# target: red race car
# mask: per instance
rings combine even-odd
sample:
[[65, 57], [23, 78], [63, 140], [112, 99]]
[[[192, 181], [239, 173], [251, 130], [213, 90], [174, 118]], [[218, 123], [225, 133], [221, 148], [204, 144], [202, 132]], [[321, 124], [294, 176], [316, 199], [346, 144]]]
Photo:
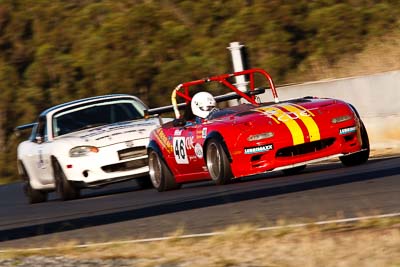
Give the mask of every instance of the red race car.
[[[148, 148], [150, 175], [154, 187], [159, 191], [169, 190], [179, 188], [182, 183], [211, 179], [217, 184], [225, 184], [241, 177], [272, 171], [282, 170], [286, 174], [294, 174], [304, 169], [307, 164], [321, 161], [337, 156], [345, 166], [350, 166], [366, 162], [369, 157], [369, 142], [367, 132], [355, 108], [350, 104], [340, 100], [327, 98], [309, 97], [280, 101], [272, 79], [268, 73], [262, 69], [250, 69], [232, 74], [226, 74], [180, 84], [172, 92], [172, 105], [154, 109], [148, 111], [149, 115], [174, 111], [176, 119], [152, 131]], [[203, 87], [205, 83], [220, 83], [234, 92], [214, 97], [207, 91], [198, 92], [191, 97], [189, 89]], [[249, 80], [249, 90], [245, 92], [241, 91], [229, 80], [238, 75], [246, 75]], [[220, 109], [216, 108], [216, 103], [233, 99], [244, 99], [244, 103]], [[259, 103], [257, 94], [263, 93], [267, 88], [272, 91], [272, 101]], [[255, 87], [261, 80], [267, 87]], [[177, 96], [183, 99], [182, 103], [177, 103]], [[185, 110], [185, 114], [181, 115], [179, 110]]]

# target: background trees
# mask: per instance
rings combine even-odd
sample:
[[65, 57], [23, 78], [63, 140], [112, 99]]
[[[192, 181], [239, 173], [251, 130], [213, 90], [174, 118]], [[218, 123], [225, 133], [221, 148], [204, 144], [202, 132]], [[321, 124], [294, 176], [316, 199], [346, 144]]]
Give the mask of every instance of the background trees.
[[0, 0], [0, 179], [16, 178], [15, 149], [20, 140], [13, 135], [13, 128], [20, 124], [31, 122], [40, 111], [50, 106], [78, 98], [113, 93], [125, 93], [137, 95], [152, 107], [169, 104], [169, 94], [176, 85], [182, 82], [207, 76], [231, 71], [229, 53], [226, 48], [231, 41], [244, 42], [249, 49], [252, 66], [265, 68], [273, 75], [277, 84], [301, 81], [314, 78], [319, 69], [334, 66], [340, 60], [360, 52], [371, 40], [399, 30], [400, 1], [355, 0], [347, 1], [332, 0], [316, 1], [300, 0], [292, 4], [287, 1], [239, 0], [222, 1], [208, 0], [195, 1], [181, 0], [164, 0], [158, 1], [132, 0], [40, 0], [36, 1], [20, 0]]

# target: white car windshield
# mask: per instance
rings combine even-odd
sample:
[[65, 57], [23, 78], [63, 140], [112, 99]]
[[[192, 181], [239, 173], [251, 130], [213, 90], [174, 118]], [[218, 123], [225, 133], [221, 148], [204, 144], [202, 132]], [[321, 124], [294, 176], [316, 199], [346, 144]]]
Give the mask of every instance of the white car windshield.
[[120, 99], [116, 100], [98, 103], [92, 103], [63, 111], [54, 115], [53, 120], [53, 132], [55, 137], [73, 132], [98, 126], [140, 119], [144, 118], [144, 111], [145, 107], [139, 102], [132, 99]]

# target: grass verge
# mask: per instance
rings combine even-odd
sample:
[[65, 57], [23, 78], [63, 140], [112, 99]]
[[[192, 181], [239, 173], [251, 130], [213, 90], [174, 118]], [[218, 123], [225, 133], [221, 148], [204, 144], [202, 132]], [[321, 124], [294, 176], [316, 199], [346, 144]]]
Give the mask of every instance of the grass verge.
[[238, 266], [258, 266], [262, 267], [281, 266], [400, 266], [400, 217], [372, 219], [349, 223], [318, 225], [311, 224], [305, 227], [283, 227], [275, 230], [261, 231], [255, 225], [238, 225], [229, 227], [217, 235], [209, 237], [181, 239], [182, 229], [174, 233], [175, 237], [164, 241], [137, 243], [115, 243], [106, 245], [81, 248], [77, 247], [75, 242], [61, 243], [53, 249], [40, 251], [10, 251], [6, 253], [0, 254], [0, 258], [13, 259], [20, 262], [26, 257], [38, 256], [43, 257], [66, 257], [71, 259], [98, 259], [102, 260], [133, 259], [136, 266], [142, 267], [163, 266], [215, 266], [219, 267]]

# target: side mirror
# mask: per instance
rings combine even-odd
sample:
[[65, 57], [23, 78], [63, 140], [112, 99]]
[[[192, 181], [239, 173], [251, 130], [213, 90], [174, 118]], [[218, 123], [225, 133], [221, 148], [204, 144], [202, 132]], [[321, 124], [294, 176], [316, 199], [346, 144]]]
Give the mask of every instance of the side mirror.
[[35, 138], [35, 142], [40, 144], [41, 143], [43, 142], [43, 137], [41, 136], [36, 136]]

